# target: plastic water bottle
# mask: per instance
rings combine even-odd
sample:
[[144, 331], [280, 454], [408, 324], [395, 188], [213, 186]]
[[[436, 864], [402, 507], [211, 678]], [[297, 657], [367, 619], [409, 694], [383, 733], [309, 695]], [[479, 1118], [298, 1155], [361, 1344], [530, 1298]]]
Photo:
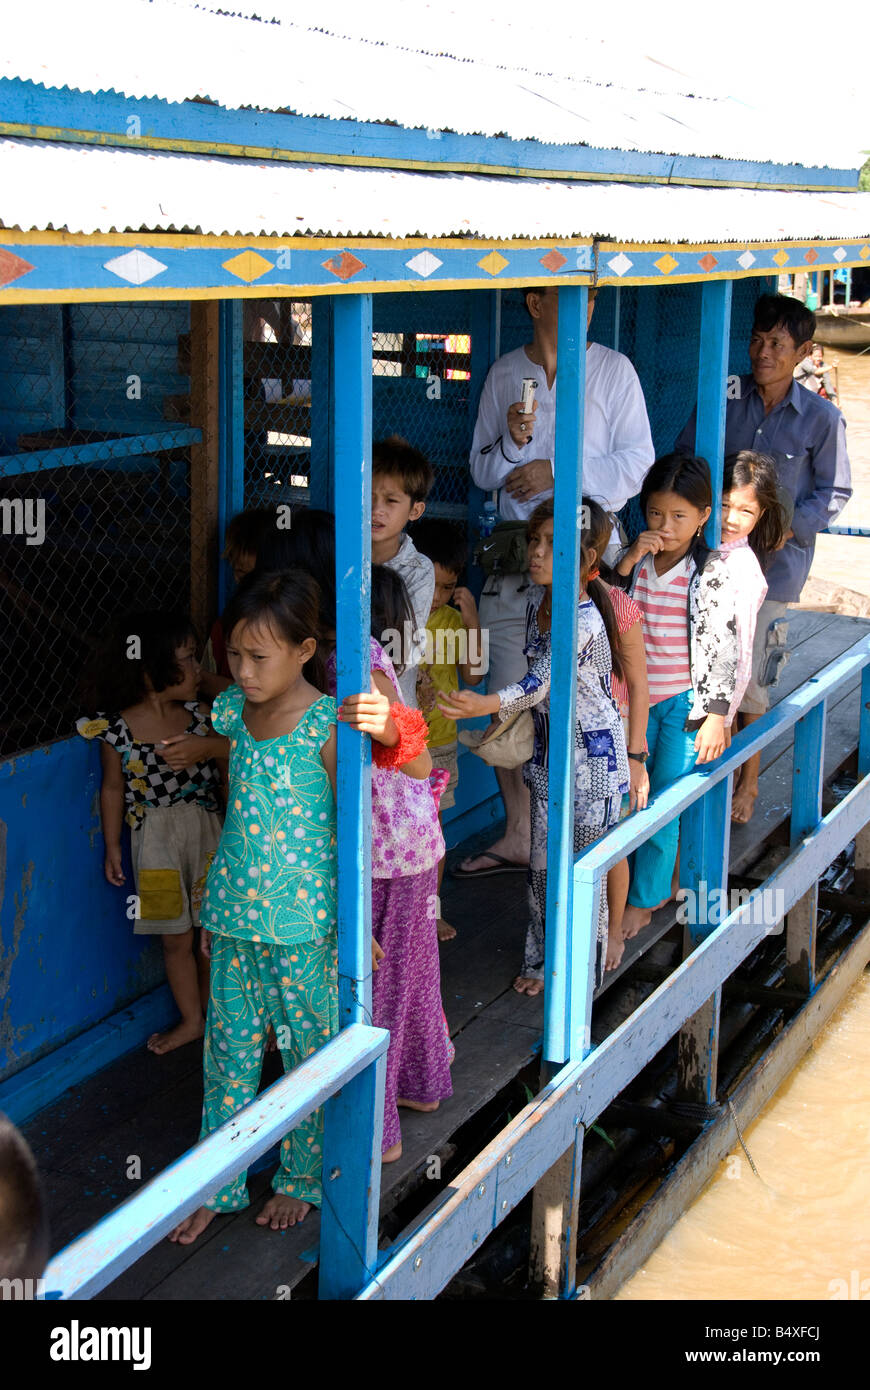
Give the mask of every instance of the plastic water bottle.
[[491, 536], [500, 519], [496, 504], [492, 499], [483, 503], [483, 508], [478, 518], [478, 533], [480, 538], [484, 539]]

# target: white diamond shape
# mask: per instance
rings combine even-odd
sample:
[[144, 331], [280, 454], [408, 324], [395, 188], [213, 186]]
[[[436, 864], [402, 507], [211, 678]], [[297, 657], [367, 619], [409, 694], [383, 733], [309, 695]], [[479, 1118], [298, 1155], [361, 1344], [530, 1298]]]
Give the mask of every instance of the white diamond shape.
[[418, 254], [406, 263], [406, 267], [425, 278], [435, 272], [444, 263], [428, 250], [427, 250]]
[[833, 253], [833, 259], [839, 262], [845, 259], [847, 255], [847, 253], [844, 248], [838, 247]]
[[132, 284], [141, 285], [168, 268], [163, 263], [143, 251], [134, 250], [103, 264], [105, 269]]
[[633, 263], [624, 253], [621, 252], [607, 263], [609, 268], [618, 276], [623, 276], [632, 267]]
[[755, 263], [756, 258], [752, 252], [746, 249], [737, 259], [737, 263], [745, 270]]

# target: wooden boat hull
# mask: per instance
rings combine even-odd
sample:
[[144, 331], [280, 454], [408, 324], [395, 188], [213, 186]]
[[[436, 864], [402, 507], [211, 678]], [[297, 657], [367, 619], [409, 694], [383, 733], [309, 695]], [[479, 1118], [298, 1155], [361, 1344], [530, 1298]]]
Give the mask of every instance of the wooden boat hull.
[[817, 324], [814, 340], [828, 346], [862, 348], [870, 346], [870, 311], [865, 310], [853, 311], [832, 311], [820, 310], [816, 312]]

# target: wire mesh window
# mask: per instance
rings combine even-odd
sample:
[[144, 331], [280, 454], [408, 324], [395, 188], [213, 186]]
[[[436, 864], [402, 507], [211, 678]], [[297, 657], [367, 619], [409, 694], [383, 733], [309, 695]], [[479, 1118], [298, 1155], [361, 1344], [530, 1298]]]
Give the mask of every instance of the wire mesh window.
[[182, 303], [12, 307], [0, 309], [0, 654], [4, 676], [0, 701], [0, 754], [8, 754], [71, 732], [79, 673], [95, 638], [117, 614], [130, 607], [189, 606], [191, 593], [190, 427], [180, 423], [189, 409], [185, 335], [189, 332], [189, 305]]

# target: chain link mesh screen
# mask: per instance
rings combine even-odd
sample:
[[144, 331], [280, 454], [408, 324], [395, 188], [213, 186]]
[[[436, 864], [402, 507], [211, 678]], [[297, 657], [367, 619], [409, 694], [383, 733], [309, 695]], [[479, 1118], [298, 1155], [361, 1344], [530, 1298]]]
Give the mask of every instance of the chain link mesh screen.
[[11, 307], [0, 309], [0, 659], [4, 675], [0, 705], [0, 753], [7, 754], [71, 733], [79, 674], [96, 638], [125, 607], [191, 607], [191, 550], [202, 522], [190, 512], [190, 459], [189, 426], [189, 304], [183, 303]]

